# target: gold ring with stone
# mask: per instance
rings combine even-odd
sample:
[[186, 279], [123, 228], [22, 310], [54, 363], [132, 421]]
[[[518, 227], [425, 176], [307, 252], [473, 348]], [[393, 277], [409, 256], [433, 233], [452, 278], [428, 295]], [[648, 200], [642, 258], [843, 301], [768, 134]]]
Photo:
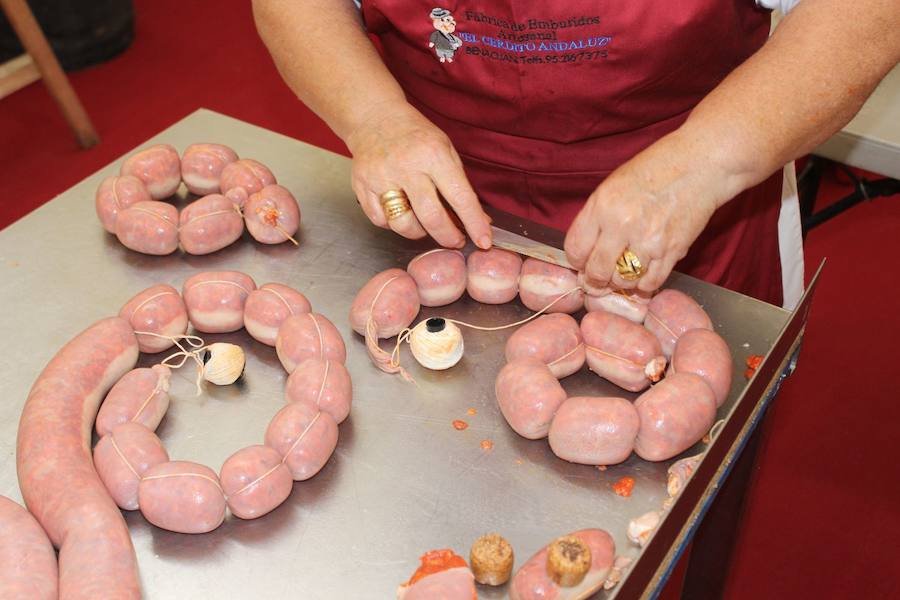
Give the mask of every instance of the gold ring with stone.
[[626, 249], [617, 261], [616, 266], [617, 271], [620, 276], [627, 281], [631, 281], [639, 279], [645, 273], [645, 268], [638, 257], [630, 249]]
[[400, 190], [390, 190], [380, 195], [380, 200], [385, 216], [389, 221], [397, 218], [410, 211], [411, 207], [405, 193]]

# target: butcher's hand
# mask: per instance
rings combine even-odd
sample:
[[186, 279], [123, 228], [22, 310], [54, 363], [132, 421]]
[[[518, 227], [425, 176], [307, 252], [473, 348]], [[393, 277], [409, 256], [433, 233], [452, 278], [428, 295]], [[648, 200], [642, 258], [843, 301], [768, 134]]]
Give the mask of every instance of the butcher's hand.
[[[460, 248], [465, 244], [465, 238], [448, 211], [448, 205], [476, 245], [484, 249], [491, 247], [489, 220], [465, 175], [460, 158], [445, 134], [409, 104], [374, 106], [345, 140], [352, 154], [352, 187], [365, 214], [377, 226], [391, 229], [404, 237], [416, 239], [429, 235], [443, 247]], [[380, 201], [381, 195], [390, 190], [402, 190], [408, 197], [412, 210], [389, 221], [386, 217]]]
[[[565, 250], [570, 263], [580, 271], [580, 280], [588, 293], [601, 293], [608, 288], [635, 289], [650, 292], [660, 289], [678, 260], [684, 257], [718, 206], [728, 200], [729, 188], [728, 176], [696, 146], [675, 132], [655, 143], [613, 172], [592, 194], [570, 227], [565, 240]], [[637, 257], [644, 268], [644, 274], [637, 280], [627, 281], [616, 271], [616, 261], [629, 248]]]

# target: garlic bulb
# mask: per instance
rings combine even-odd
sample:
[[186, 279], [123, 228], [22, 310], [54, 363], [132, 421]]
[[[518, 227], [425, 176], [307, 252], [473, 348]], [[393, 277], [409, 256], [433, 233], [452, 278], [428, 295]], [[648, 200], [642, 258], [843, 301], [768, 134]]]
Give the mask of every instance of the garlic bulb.
[[457, 364], [462, 356], [464, 348], [462, 334], [459, 328], [453, 323], [441, 318], [432, 318], [415, 326], [410, 335], [410, 347], [413, 355], [422, 366], [435, 370], [445, 370]]
[[217, 385], [228, 385], [234, 383], [243, 373], [245, 365], [245, 356], [241, 347], [233, 344], [225, 343], [213, 343], [206, 348], [203, 359], [204, 364], [203, 379]]

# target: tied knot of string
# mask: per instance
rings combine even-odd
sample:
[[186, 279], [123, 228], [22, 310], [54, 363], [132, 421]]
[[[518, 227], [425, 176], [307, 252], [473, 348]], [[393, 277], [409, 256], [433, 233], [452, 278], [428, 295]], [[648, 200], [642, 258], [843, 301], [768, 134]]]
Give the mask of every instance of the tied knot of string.
[[292, 242], [295, 246], [299, 246], [298, 242], [280, 226], [279, 221], [282, 212], [270, 201], [264, 205], [257, 207], [255, 211], [257, 215], [264, 224], [274, 228], [278, 231], [288, 240]]
[[[189, 360], [193, 360], [197, 366], [197, 378], [195, 383], [197, 391], [196, 396], [202, 395], [202, 382], [205, 371], [205, 364], [199, 355], [209, 347], [203, 339], [198, 336], [185, 334], [173, 336], [162, 335], [151, 332], [135, 331], [135, 334], [147, 335], [172, 341], [179, 349], [179, 351], [171, 354], [162, 360], [159, 364], [174, 369], [181, 368]], [[183, 341], [191, 350], [187, 349], [182, 343]]]

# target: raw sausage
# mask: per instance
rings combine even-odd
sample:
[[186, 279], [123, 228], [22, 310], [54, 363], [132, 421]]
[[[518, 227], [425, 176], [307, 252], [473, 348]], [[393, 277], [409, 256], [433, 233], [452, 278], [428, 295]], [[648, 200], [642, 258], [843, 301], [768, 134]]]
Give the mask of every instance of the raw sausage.
[[651, 298], [647, 293], [637, 290], [626, 290], [611, 289], [603, 295], [594, 295], [586, 294], [584, 298], [585, 309], [589, 312], [603, 310], [619, 315], [639, 324], [644, 322]]
[[581, 583], [572, 587], [561, 587], [552, 580], [547, 571], [547, 554], [548, 550], [546, 546], [530, 558], [515, 574], [510, 584], [509, 592], [511, 600], [540, 600], [552, 598], [556, 600], [574, 600], [586, 598], [601, 588], [613, 570], [615, 558], [615, 544], [612, 538], [606, 531], [599, 529], [585, 529], [568, 534], [578, 538], [587, 545], [591, 552], [591, 563], [588, 571]]
[[[174, 341], [157, 336], [173, 337], [184, 334], [188, 326], [187, 310], [181, 297], [176, 289], [169, 285], [161, 284], [148, 288], [131, 298], [119, 311], [119, 316], [127, 320], [137, 334], [140, 351], [146, 353], [157, 353], [174, 346]], [[144, 335], [139, 332], [148, 332], [157, 335]]]
[[169, 405], [169, 397], [168, 393], [171, 374], [170, 369], [163, 365], [156, 365], [150, 368], [138, 368], [128, 372], [110, 390], [100, 408], [96, 421], [95, 429], [99, 437], [105, 436], [118, 426], [131, 421], [142, 424], [152, 431], [156, 429], [166, 412]]
[[225, 517], [226, 500], [216, 473], [204, 465], [185, 461], [172, 461], [159, 464], [146, 471], [138, 487], [138, 496], [141, 512], [148, 521], [161, 528], [180, 533], [205, 533], [216, 529], [223, 521]]
[[459, 299], [466, 290], [467, 276], [466, 260], [461, 251], [451, 249], [439, 248], [417, 255], [407, 264], [407, 271], [415, 281], [420, 302], [423, 306], [434, 307], [447, 305]]
[[701, 376], [711, 388], [715, 396], [717, 407], [721, 407], [727, 397], [731, 387], [733, 369], [732, 358], [727, 343], [715, 332], [705, 329], [693, 329], [683, 333], [676, 343], [671, 365], [671, 372], [689, 372]]
[[237, 206], [242, 209], [249, 197], [249, 195], [245, 189], [241, 187], [235, 187], [225, 192], [223, 192], [224, 196], [233, 202]]
[[307, 480], [319, 472], [326, 463], [336, 447], [338, 436], [338, 426], [330, 415], [309, 404], [301, 402], [291, 402], [281, 409], [270, 422], [265, 434], [265, 444], [278, 452], [291, 472], [292, 478], [297, 481]]
[[258, 341], [269, 346], [275, 346], [278, 330], [285, 319], [293, 315], [311, 312], [311, 305], [303, 294], [287, 286], [276, 283], [267, 283], [249, 294], [244, 307], [244, 325], [248, 333]]
[[281, 455], [270, 447], [263, 445], [255, 445], [238, 450], [226, 460], [220, 471], [220, 481], [232, 514], [243, 519], [253, 519], [265, 515], [281, 504], [291, 494], [293, 483], [291, 473], [282, 461]]
[[243, 232], [244, 222], [238, 207], [232, 200], [220, 194], [211, 194], [192, 202], [183, 209], [179, 217], [179, 238], [181, 246], [185, 252], [195, 255], [205, 255], [226, 247], [240, 238]]
[[237, 154], [230, 148], [220, 144], [201, 143], [188, 145], [181, 158], [181, 177], [190, 192], [199, 196], [218, 193], [221, 173], [225, 166], [238, 160]]
[[110, 433], [102, 437], [94, 449], [94, 465], [100, 478], [103, 482], [110, 495], [119, 507], [125, 510], [134, 510], [138, 508], [138, 488], [142, 475], [152, 467], [168, 461], [169, 457], [159, 438], [144, 425], [129, 422], [118, 426]]
[[265, 186], [277, 183], [275, 177], [269, 169], [257, 161], [250, 159], [240, 159], [225, 166], [220, 175], [220, 191], [224, 194], [237, 187], [243, 188], [249, 196], [260, 190]]
[[105, 178], [98, 189], [95, 198], [95, 206], [97, 214], [104, 228], [111, 233], [115, 233], [115, 228], [118, 212], [125, 209], [138, 202], [150, 201], [152, 198], [141, 180], [133, 176], [128, 175], [124, 176], [113, 176]]
[[[578, 286], [576, 273], [565, 268], [529, 257], [525, 259], [522, 265], [519, 280], [519, 296], [523, 304], [528, 308], [534, 311], [539, 311], [564, 294], [572, 290]], [[582, 290], [578, 289], [557, 302], [545, 312], [552, 313], [574, 313], [581, 309], [584, 303], [584, 294]]]
[[409, 586], [399, 590], [397, 596], [398, 600], [477, 600], [477, 591], [474, 581], [474, 577], [470, 569], [464, 565], [440, 571], [426, 576]]
[[553, 416], [558, 408], [566, 399], [566, 393], [548, 367], [539, 361], [531, 358], [525, 358], [509, 362], [500, 370], [495, 383], [495, 393], [501, 412], [513, 430], [523, 437], [530, 439], [539, 439], [547, 436]]
[[522, 267], [522, 259], [517, 254], [497, 248], [492, 248], [488, 250], [475, 250], [467, 257], [467, 292], [476, 301], [487, 304], [501, 304], [509, 302], [515, 298], [519, 290], [518, 284], [520, 272]]
[[119, 211], [116, 221], [116, 236], [123, 245], [132, 250], [146, 254], [155, 255], [165, 255], [170, 254], [178, 248], [178, 210], [172, 205], [164, 202], [154, 201], [143, 201], [134, 204], [126, 209]]
[[288, 373], [292, 373], [297, 366], [307, 359], [315, 357], [329, 359], [343, 364], [346, 360], [346, 349], [342, 338], [336, 327], [325, 317], [317, 313], [303, 313], [289, 317], [284, 321], [279, 329], [275, 346], [277, 356]]
[[236, 331], [242, 328], [244, 323], [243, 315], [245, 302], [251, 292], [256, 289], [256, 284], [250, 276], [236, 271], [212, 271], [195, 274], [184, 283], [182, 293], [191, 323], [196, 330], [206, 333], [224, 333]]
[[300, 209], [296, 200], [289, 190], [277, 184], [270, 184], [249, 196], [243, 207], [248, 232], [258, 242], [266, 244], [278, 244], [291, 239], [297, 232], [301, 219]]
[[46, 534], [31, 514], [17, 503], [0, 495], [0, 597], [4, 600], [56, 600], [58, 596], [58, 572], [56, 555]]
[[134, 367], [139, 354], [137, 341], [129, 324], [123, 319], [115, 317], [97, 322], [70, 341], [51, 359], [31, 389], [19, 423], [16, 456], [19, 485], [27, 506], [59, 550], [60, 596], [71, 599], [140, 598], [140, 588], [134, 551], [127, 527], [118, 508], [109, 496], [94, 468], [90, 448], [90, 434], [100, 400], [113, 383]]
[[288, 402], [302, 402], [330, 414], [338, 424], [344, 421], [350, 412], [352, 397], [352, 384], [349, 372], [342, 363], [313, 356], [301, 362], [288, 377], [285, 389], [285, 396]]
[[366, 335], [366, 327], [370, 314], [373, 319], [377, 338], [388, 338], [396, 335], [409, 326], [420, 310], [420, 303], [415, 280], [404, 270], [393, 268], [380, 272], [368, 281], [358, 293], [351, 306], [350, 321], [352, 329], [361, 335]]
[[707, 314], [697, 302], [682, 292], [672, 289], [666, 289], [659, 292], [649, 303], [647, 316], [644, 324], [660, 341], [663, 352], [667, 358], [671, 358], [677, 339], [688, 330], [699, 328], [713, 330], [712, 323]]
[[659, 341], [645, 328], [623, 317], [603, 311], [596, 311], [587, 314], [582, 320], [581, 329], [586, 347], [586, 360], [591, 370], [618, 386], [629, 391], [636, 392], [643, 390], [653, 381], [657, 381], [665, 370], [666, 361], [662, 354]]
[[713, 424], [716, 412], [715, 398], [713, 392], [701, 377], [692, 373], [673, 373], [638, 398], [634, 403], [640, 417], [640, 427], [635, 443], [635, 452], [642, 458], [649, 461], [659, 461], [672, 458], [695, 444], [707, 433]]
[[640, 423], [637, 411], [630, 401], [616, 397], [573, 397], [566, 400], [558, 409], [551, 425], [549, 433], [549, 444], [554, 453], [560, 458], [575, 463], [593, 465], [611, 465], [620, 463], [627, 459], [632, 452]]
[[505, 349], [505, 355], [508, 362], [521, 358], [532, 357], [548, 365], [553, 374], [560, 379], [576, 372], [582, 367], [585, 361], [585, 351], [581, 331], [577, 322], [569, 314], [559, 314], [543, 315], [521, 327], [508, 339]]
[[158, 144], [140, 151], [128, 157], [123, 163], [120, 170], [120, 175], [132, 175], [141, 180], [154, 200], [159, 200], [173, 195], [177, 190], [181, 182], [181, 164], [177, 151], [169, 144]]

